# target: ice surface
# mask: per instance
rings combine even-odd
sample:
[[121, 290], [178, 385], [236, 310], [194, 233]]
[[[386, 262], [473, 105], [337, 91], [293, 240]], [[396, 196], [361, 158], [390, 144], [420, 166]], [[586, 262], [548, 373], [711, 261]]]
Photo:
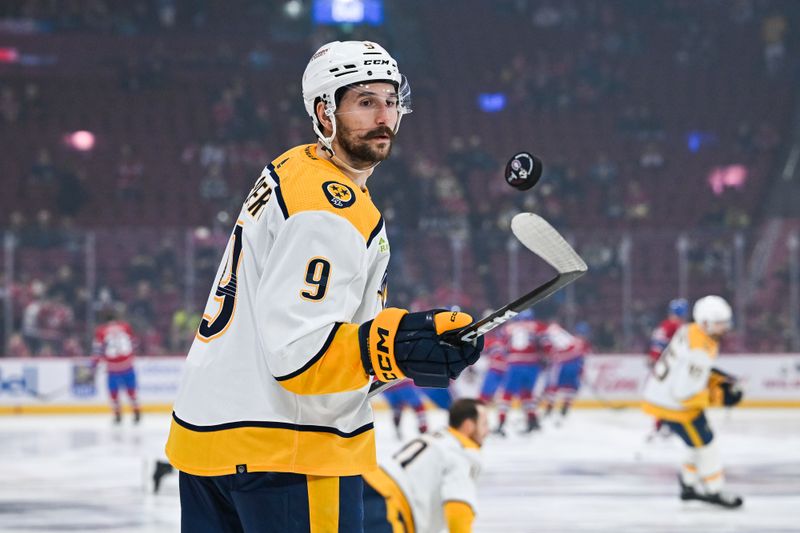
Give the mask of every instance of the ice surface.
[[[800, 531], [800, 410], [752, 409], [711, 411], [709, 418], [717, 437], [728, 478], [728, 489], [744, 495], [745, 507], [731, 512], [695, 502], [679, 502], [676, 472], [684, 453], [684, 444], [674, 437], [644, 442], [651, 425], [649, 418], [634, 409], [622, 410], [577, 410], [559, 427], [547, 419], [540, 434], [518, 435], [516, 426], [523, 421], [511, 418], [508, 438], [491, 437], [483, 447], [484, 467], [480, 483], [480, 508], [474, 531], [487, 533], [672, 532], [688, 533], [735, 532], [771, 533]], [[57, 531], [143, 533], [179, 531], [179, 507], [176, 475], [166, 477], [159, 495], [150, 494], [148, 481], [154, 459], [160, 457], [169, 424], [169, 415], [146, 414], [138, 428], [127, 418], [121, 427], [113, 427], [109, 417], [103, 415], [0, 417], [0, 532], [50, 532]], [[399, 446], [387, 412], [379, 412], [377, 422], [379, 455], [389, 455]], [[411, 412], [405, 414], [403, 430], [408, 438], [414, 435], [415, 423]], [[444, 424], [445, 413], [437, 411], [430, 414], [431, 428]]]

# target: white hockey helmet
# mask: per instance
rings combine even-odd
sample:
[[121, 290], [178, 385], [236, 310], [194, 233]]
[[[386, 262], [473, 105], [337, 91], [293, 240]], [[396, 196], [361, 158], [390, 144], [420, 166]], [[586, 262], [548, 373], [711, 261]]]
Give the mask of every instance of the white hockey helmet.
[[[393, 84], [397, 92], [398, 117], [393, 132], [398, 131], [402, 116], [411, 112], [410, 99], [410, 89], [406, 80], [400, 73], [396, 62], [386, 50], [376, 43], [367, 41], [335, 41], [323, 45], [311, 58], [302, 77], [302, 91], [305, 108], [312, 120], [313, 128], [322, 143], [332, 152], [331, 145], [336, 133], [336, 122], [334, 114], [336, 110], [336, 93], [338, 89], [362, 82], [388, 82]], [[316, 115], [315, 104], [319, 97], [325, 104], [325, 114], [332, 119], [333, 131], [329, 137], [325, 137]]]
[[719, 296], [713, 295], [709, 295], [697, 300], [693, 308], [693, 319], [707, 333], [713, 335], [721, 334], [730, 329], [732, 325], [732, 319], [733, 315], [731, 307], [726, 300]]

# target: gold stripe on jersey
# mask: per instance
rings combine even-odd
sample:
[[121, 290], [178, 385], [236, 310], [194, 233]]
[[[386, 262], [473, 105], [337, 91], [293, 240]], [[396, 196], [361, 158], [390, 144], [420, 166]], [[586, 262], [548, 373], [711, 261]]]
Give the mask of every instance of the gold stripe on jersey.
[[377, 492], [384, 498], [386, 506], [386, 520], [392, 527], [392, 533], [415, 533], [415, 525], [410, 504], [405, 495], [393, 478], [381, 467], [363, 474], [364, 480]]
[[718, 355], [719, 343], [714, 338], [709, 335], [696, 323], [690, 323], [687, 328], [687, 335], [689, 347], [691, 350], [698, 349], [703, 350], [713, 358]]
[[695, 427], [692, 422], [681, 422], [681, 425], [692, 443], [693, 447], [698, 448], [703, 447], [704, 445], [703, 441]]
[[307, 488], [309, 512], [310, 533], [327, 533], [339, 531], [339, 496], [340, 481], [339, 477], [327, 477], [307, 475]]
[[364, 369], [361, 362], [357, 324], [343, 323], [336, 323], [333, 328], [328, 338], [318, 353], [313, 357], [300, 369], [287, 375], [275, 378], [281, 386], [293, 393], [303, 395], [327, 394], [357, 390], [368, 384], [369, 378]]
[[284, 423], [245, 422], [212, 427], [195, 426], [179, 420], [174, 414], [165, 451], [172, 465], [180, 471], [199, 476], [214, 476], [235, 474], [238, 466], [244, 466], [247, 472], [292, 472], [320, 476], [349, 476], [362, 474], [377, 467], [374, 429], [371, 423], [349, 434], [341, 434], [336, 429]]
[[381, 224], [381, 216], [367, 192], [363, 191], [333, 164], [316, 156], [316, 145], [301, 145], [290, 150], [274, 160], [270, 166], [273, 177], [280, 185], [280, 192], [286, 208], [286, 214], [290, 216], [306, 211], [324, 211], [343, 217], [351, 223], [367, 242], [372, 234]]
[[643, 402], [642, 407], [643, 411], [659, 419], [675, 422], [689, 422], [698, 416], [703, 411], [700, 409], [675, 410], [666, 408], [647, 402]]
[[444, 503], [444, 513], [448, 527], [448, 533], [470, 533], [472, 530], [472, 524], [475, 518], [475, 514], [471, 506], [465, 502], [461, 501], [448, 501]]

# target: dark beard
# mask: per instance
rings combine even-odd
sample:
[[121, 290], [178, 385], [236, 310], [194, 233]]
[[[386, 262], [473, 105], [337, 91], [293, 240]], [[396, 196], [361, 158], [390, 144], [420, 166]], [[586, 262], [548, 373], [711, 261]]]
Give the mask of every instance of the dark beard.
[[[351, 161], [356, 167], [373, 165], [387, 159], [391, 153], [394, 136], [394, 132], [386, 126], [370, 131], [363, 139], [359, 138], [349, 130], [345, 128], [339, 128], [340, 135], [337, 136], [339, 143]], [[384, 153], [378, 152], [366, 141], [381, 135], [389, 135], [389, 149]]]

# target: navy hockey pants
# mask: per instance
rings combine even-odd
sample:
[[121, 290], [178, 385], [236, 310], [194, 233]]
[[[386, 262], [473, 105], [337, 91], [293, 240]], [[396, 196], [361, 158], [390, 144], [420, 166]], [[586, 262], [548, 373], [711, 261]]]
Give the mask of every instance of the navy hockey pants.
[[192, 475], [181, 472], [179, 478], [181, 506], [181, 532], [189, 533], [363, 533], [363, 482], [361, 476], [327, 477], [288, 473], [258, 472], [206, 477]]

